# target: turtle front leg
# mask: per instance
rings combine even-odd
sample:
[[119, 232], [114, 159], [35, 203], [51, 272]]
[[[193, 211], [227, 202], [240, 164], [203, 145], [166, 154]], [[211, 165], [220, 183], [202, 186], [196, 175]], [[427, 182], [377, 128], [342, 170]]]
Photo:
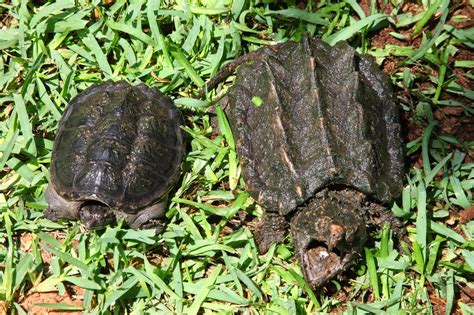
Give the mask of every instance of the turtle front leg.
[[256, 241], [259, 247], [259, 252], [263, 254], [267, 252], [270, 247], [273, 243], [280, 243], [284, 241], [285, 235], [288, 228], [288, 224], [285, 218], [277, 213], [269, 212], [265, 212], [262, 221], [255, 226], [253, 230], [253, 234]]
[[129, 214], [125, 215], [125, 221], [130, 228], [139, 229], [155, 229], [157, 234], [162, 232], [164, 228], [164, 224], [163, 220], [166, 211], [167, 201], [165, 200], [158, 203], [145, 208], [141, 210], [135, 215], [131, 215]]
[[79, 219], [79, 211], [83, 202], [73, 201], [69, 201], [65, 199], [59, 195], [51, 184], [49, 184], [46, 190], [45, 195], [48, 206], [44, 212], [44, 216], [48, 219], [55, 222], [61, 220], [59, 219], [75, 220]]
[[406, 230], [402, 222], [394, 215], [392, 211], [382, 206], [372, 203], [367, 202], [365, 207], [367, 210], [366, 212], [365, 210], [366, 220], [370, 231], [380, 233], [382, 228], [386, 222], [388, 223], [397, 243], [399, 247], [399, 251], [402, 251], [401, 242], [403, 241], [409, 244], [410, 242], [407, 236]]

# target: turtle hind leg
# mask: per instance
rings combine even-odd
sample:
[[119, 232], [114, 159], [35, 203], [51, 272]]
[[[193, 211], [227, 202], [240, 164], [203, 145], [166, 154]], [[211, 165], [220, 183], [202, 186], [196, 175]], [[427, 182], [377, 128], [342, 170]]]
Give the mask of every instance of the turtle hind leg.
[[259, 248], [259, 252], [263, 254], [267, 252], [270, 247], [273, 243], [280, 243], [284, 241], [285, 235], [288, 228], [288, 223], [284, 217], [276, 213], [266, 212], [263, 218], [259, 223], [254, 226], [253, 230], [253, 234]]

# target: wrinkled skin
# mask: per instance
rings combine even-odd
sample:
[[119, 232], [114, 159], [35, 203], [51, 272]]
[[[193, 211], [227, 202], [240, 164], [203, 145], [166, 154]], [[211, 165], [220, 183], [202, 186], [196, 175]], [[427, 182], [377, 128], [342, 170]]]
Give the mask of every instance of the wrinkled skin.
[[179, 175], [180, 164], [185, 152], [184, 135], [180, 127], [183, 123], [182, 117], [170, 100], [155, 89], [149, 88], [144, 85], [132, 86], [123, 81], [114, 83], [110, 81], [99, 85], [95, 85], [76, 96], [69, 104], [61, 119], [53, 148], [51, 166], [51, 180], [46, 192], [48, 207], [44, 213], [46, 217], [54, 221], [62, 219], [79, 220], [88, 228], [98, 228], [115, 224], [123, 218], [126, 225], [135, 228], [154, 228], [158, 231], [162, 229], [168, 192], [172, 189]]
[[[331, 47], [316, 39], [304, 39], [299, 43], [291, 42], [261, 49], [254, 54], [255, 58], [239, 67], [234, 85], [230, 90], [224, 103], [236, 140], [247, 188], [252, 197], [267, 211], [260, 227], [255, 232], [261, 250], [266, 251], [272, 242], [281, 241], [288, 226], [306, 279], [312, 287], [318, 287], [348, 268], [359, 254], [368, 235], [366, 226], [371, 225], [377, 229], [383, 221], [396, 222], [390, 211], [383, 206], [401, 193], [403, 174], [403, 157], [397, 104], [388, 79], [371, 59], [357, 54], [354, 49], [343, 42]], [[254, 105], [252, 101], [256, 96], [262, 100], [261, 106]]]

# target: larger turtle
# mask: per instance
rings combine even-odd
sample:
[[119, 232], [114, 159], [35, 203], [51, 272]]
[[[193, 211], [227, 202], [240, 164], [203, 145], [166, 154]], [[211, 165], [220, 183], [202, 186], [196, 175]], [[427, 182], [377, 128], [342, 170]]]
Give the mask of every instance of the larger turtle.
[[262, 225], [255, 234], [261, 250], [266, 251], [272, 242], [282, 240], [289, 225], [297, 254], [307, 281], [316, 288], [348, 268], [363, 248], [368, 235], [367, 225], [379, 226], [384, 222], [397, 222], [385, 205], [401, 193], [403, 173], [403, 160], [398, 109], [388, 78], [368, 56], [360, 55], [346, 43], [340, 43], [332, 47], [317, 39], [305, 39], [300, 42], [290, 42], [261, 49], [254, 54], [253, 61], [242, 64], [238, 69], [234, 86], [230, 88], [225, 103], [243, 166], [243, 173], [249, 193], [266, 210]]
[[124, 81], [116, 82], [108, 82], [90, 87], [75, 97], [69, 104], [61, 119], [53, 147], [50, 171], [51, 179], [46, 192], [48, 206], [44, 215], [51, 220], [67, 219], [80, 220], [87, 228], [97, 228], [116, 223], [118, 219], [125, 218], [125, 223], [132, 228], [161, 228], [168, 194], [179, 176], [181, 163], [185, 150], [184, 135], [180, 127], [183, 123], [183, 118], [170, 99], [154, 88], [149, 88], [142, 84], [133, 86]]

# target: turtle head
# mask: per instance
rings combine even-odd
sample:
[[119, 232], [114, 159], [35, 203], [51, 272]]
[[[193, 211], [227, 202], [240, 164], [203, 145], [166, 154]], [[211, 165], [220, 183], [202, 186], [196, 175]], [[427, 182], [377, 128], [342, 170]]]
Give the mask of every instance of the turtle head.
[[79, 211], [79, 215], [80, 221], [84, 224], [87, 229], [96, 229], [101, 228], [108, 225], [116, 224], [116, 218], [114, 213], [110, 207], [103, 203], [98, 201], [92, 200], [88, 200], [83, 203]]
[[357, 207], [351, 208], [350, 204], [340, 202], [331, 198], [317, 198], [296, 213], [291, 220], [291, 232], [297, 255], [306, 280], [313, 288], [319, 287], [335, 276], [346, 270], [355, 261], [367, 238], [367, 233], [363, 216], [357, 212]]

